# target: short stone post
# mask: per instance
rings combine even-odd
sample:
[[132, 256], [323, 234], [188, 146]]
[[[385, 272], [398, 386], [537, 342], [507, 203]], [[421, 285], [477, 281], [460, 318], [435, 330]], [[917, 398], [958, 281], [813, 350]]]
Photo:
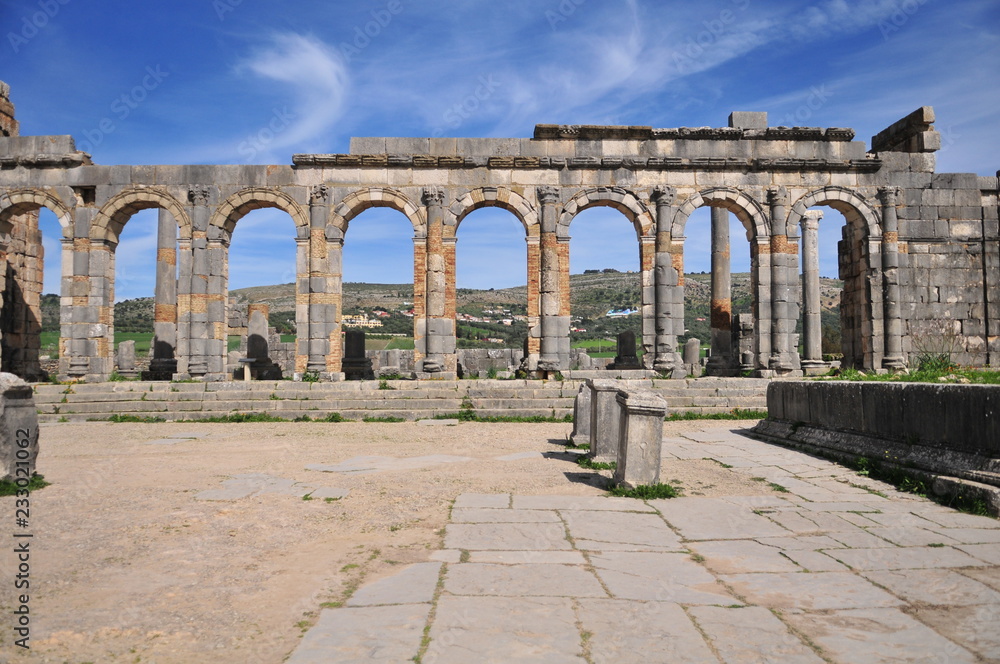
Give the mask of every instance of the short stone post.
[[253, 362], [244, 367], [244, 371], [251, 370], [256, 378], [262, 380], [276, 380], [281, 378], [281, 368], [274, 363], [270, 357], [269, 328], [269, 307], [265, 304], [250, 304], [248, 308], [248, 322], [247, 355]]
[[31, 386], [19, 377], [9, 373], [0, 373], [0, 481], [16, 483], [19, 488], [26, 487], [36, 469], [39, 433], [38, 419]]
[[347, 330], [345, 334], [344, 355], [342, 362], [342, 369], [347, 380], [361, 380], [372, 377], [372, 363], [367, 357], [365, 351], [365, 333], [360, 330]]
[[695, 374], [700, 373], [698, 369], [701, 363], [700, 356], [700, 340], [693, 338], [689, 338], [684, 346], [683, 353], [683, 362], [689, 374]]
[[618, 381], [607, 379], [588, 379], [587, 384], [591, 391], [590, 447], [589, 457], [595, 461], [608, 463], [616, 461], [618, 453], [619, 419], [619, 410], [615, 398], [620, 386]]
[[642, 368], [637, 356], [635, 341], [635, 332], [627, 330], [617, 334], [617, 353], [613, 364], [613, 368], [619, 370], [637, 370]]
[[613, 477], [616, 485], [627, 488], [659, 483], [663, 423], [667, 408], [665, 400], [654, 392], [618, 390], [616, 394], [616, 402], [620, 410], [619, 443], [616, 468]]
[[116, 355], [117, 373], [121, 376], [127, 378], [132, 378], [137, 377], [135, 342], [133, 339], [127, 341], [123, 341], [119, 344]]
[[580, 446], [585, 444], [589, 446], [591, 442], [591, 430], [592, 390], [588, 384], [584, 383], [580, 387], [577, 395], [574, 400], [574, 411], [573, 416], [574, 426], [570, 439], [573, 445]]

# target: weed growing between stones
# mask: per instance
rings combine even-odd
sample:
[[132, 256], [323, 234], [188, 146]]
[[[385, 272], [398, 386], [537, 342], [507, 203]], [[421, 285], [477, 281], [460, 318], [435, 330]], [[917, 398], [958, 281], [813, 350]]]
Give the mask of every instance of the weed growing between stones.
[[661, 484], [644, 485], [633, 488], [627, 488], [619, 486], [613, 487], [608, 491], [611, 496], [620, 497], [635, 498], [645, 500], [674, 498], [680, 495], [680, 490], [669, 484], [659, 483]]
[[595, 470], [613, 470], [617, 468], [617, 462], [598, 462], [594, 461], [589, 457], [581, 455], [577, 459], [577, 464], [584, 468]]
[[672, 413], [665, 417], [665, 421], [713, 420], [741, 420], [766, 419], [768, 415], [766, 410], [747, 409], [735, 408], [728, 412], [716, 413], [701, 413], [690, 411], [677, 412]]
[[113, 423], [158, 423], [167, 422], [164, 418], [153, 416], [140, 416], [124, 414], [113, 414], [106, 420]]
[[45, 480], [42, 474], [34, 473], [26, 486], [20, 487], [15, 482], [9, 481], [0, 481], [0, 497], [5, 496], [12, 496], [17, 494], [17, 492], [22, 490], [35, 491], [50, 485], [51, 483]]
[[363, 422], [397, 423], [406, 422], [405, 418], [390, 416], [378, 417], [380, 416], [367, 416], [363, 418]]
[[967, 513], [983, 516], [991, 516], [988, 506], [985, 500], [960, 493], [949, 497], [936, 495], [931, 489], [928, 478], [922, 477], [923, 473], [893, 465], [884, 465], [877, 460], [870, 459], [866, 457], [858, 457], [852, 465], [859, 475], [884, 482], [893, 486], [896, 490], [932, 500], [945, 506]]
[[876, 381], [881, 382], [912, 382], [935, 383], [980, 384], [1000, 384], [1000, 371], [957, 367], [950, 364], [945, 365], [935, 362], [928, 362], [919, 366], [915, 370], [902, 374], [870, 374], [851, 368], [839, 370], [833, 370], [825, 376], [820, 376], [816, 380]]

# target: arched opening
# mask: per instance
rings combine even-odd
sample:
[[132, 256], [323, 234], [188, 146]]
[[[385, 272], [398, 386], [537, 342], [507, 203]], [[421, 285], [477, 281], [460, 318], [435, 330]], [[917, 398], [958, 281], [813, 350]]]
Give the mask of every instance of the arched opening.
[[236, 208], [225, 221], [229, 232], [222, 237], [228, 253], [228, 277], [225, 282], [226, 373], [240, 379], [248, 369], [254, 379], [278, 379], [296, 373], [297, 344], [302, 317], [296, 309], [302, 288], [300, 262], [308, 258], [308, 246], [296, 242], [297, 232], [295, 223], [289, 213], [275, 206], [262, 205], [248, 210]]
[[41, 371], [44, 376], [56, 376], [59, 372], [61, 325], [61, 309], [63, 250], [63, 237], [62, 228], [56, 215], [49, 208], [42, 207], [39, 211], [38, 226], [40, 231], [43, 254], [43, 268], [40, 306], [41, 314], [39, 361]]
[[[617, 368], [640, 368], [652, 330], [645, 323], [644, 306], [647, 302], [643, 295], [643, 246], [639, 241], [635, 223], [617, 209], [610, 209], [598, 203], [591, 203], [573, 217], [570, 232], [570, 346], [575, 350], [571, 357], [571, 368], [603, 368], [612, 364]], [[618, 336], [635, 338], [635, 347], [633, 356], [619, 356]]]
[[[414, 227], [407, 215], [388, 204], [367, 207], [346, 219], [344, 231], [342, 305], [341, 329], [344, 336], [341, 346], [345, 351], [343, 370], [348, 378], [370, 375], [389, 377], [411, 373], [414, 369], [414, 353], [417, 331], [415, 323], [423, 314], [422, 294], [424, 273], [415, 259], [424, 257], [423, 238], [415, 238]], [[347, 350], [356, 355], [349, 336], [364, 333], [364, 357], [348, 357]]]
[[[737, 216], [725, 208], [704, 205], [693, 210], [686, 221], [684, 247], [684, 329], [678, 335], [678, 344], [684, 349], [689, 340], [698, 340], [697, 358], [709, 375], [731, 376], [754, 369], [753, 318], [757, 293], [753, 276], [751, 235]], [[688, 360], [693, 359], [693, 342], [688, 354]], [[700, 368], [696, 368], [693, 373], [700, 374]]]
[[[176, 303], [177, 260], [168, 261], [168, 254], [176, 255], [177, 222], [168, 215], [165, 219], [167, 241], [162, 241], [160, 229], [161, 208], [140, 209], [126, 219], [118, 231], [118, 243], [114, 249], [113, 313], [112, 317], [113, 335], [114, 371], [122, 378], [135, 378], [148, 373], [153, 359], [157, 322], [175, 325], [175, 316], [164, 311], [164, 304]], [[169, 343], [169, 336], [160, 326], [161, 343]], [[174, 294], [168, 303], [162, 297], [168, 289]], [[172, 372], [168, 372], [156, 378], [170, 380]], [[172, 348], [169, 357], [173, 358]]]
[[[524, 243], [531, 240], [522, 221], [511, 211], [490, 205], [473, 210], [457, 221], [456, 236], [456, 330], [459, 370], [463, 376], [493, 377], [502, 372], [516, 371], [525, 357], [530, 324], [537, 324], [537, 304], [530, 306], [528, 263], [528, 250]], [[537, 244], [537, 231], [534, 237]]]

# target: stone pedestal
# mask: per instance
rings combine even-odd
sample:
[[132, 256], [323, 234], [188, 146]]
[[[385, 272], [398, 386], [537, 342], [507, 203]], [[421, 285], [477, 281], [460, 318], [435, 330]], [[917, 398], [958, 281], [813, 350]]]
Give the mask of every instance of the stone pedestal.
[[643, 368], [639, 361], [636, 352], [635, 333], [627, 330], [622, 332], [617, 335], [617, 353], [611, 368], [618, 370], [637, 370]]
[[700, 340], [693, 338], [689, 338], [684, 346], [683, 353], [683, 364], [685, 365], [687, 373], [697, 375], [700, 373], [700, 366], [701, 362], [700, 355]]
[[587, 379], [587, 385], [591, 391], [590, 449], [589, 455], [594, 461], [610, 463], [616, 461], [618, 453], [619, 409], [615, 399], [620, 386], [618, 381], [607, 379]]
[[577, 396], [574, 401], [574, 427], [570, 437], [571, 442], [575, 445], [580, 446], [585, 444], [590, 446], [591, 440], [591, 429], [592, 391], [589, 384], [585, 383], [580, 386]]
[[665, 400], [657, 394], [646, 391], [633, 391], [619, 390], [616, 394], [616, 402], [620, 412], [619, 443], [614, 480], [617, 485], [628, 488], [659, 483], [663, 423], [667, 408]]
[[[365, 332], [358, 330], [346, 330], [344, 344], [344, 355], [342, 361], [343, 372], [347, 380], [361, 380], [373, 378], [371, 362], [365, 355]], [[435, 376], [443, 372], [434, 372]]]
[[120, 343], [116, 353], [116, 357], [117, 373], [121, 376], [127, 378], [133, 378], [138, 376], [138, 372], [136, 366], [136, 360], [135, 341], [129, 340]]
[[269, 312], [268, 306], [263, 304], [251, 304], [248, 309], [247, 358], [254, 361], [244, 368], [244, 372], [249, 368], [253, 378], [260, 380], [280, 380], [282, 372], [280, 367], [274, 363], [270, 357], [268, 316]]
[[35, 472], [38, 449], [39, 428], [32, 387], [17, 376], [7, 373], [0, 373], [0, 481], [14, 482], [23, 488]]

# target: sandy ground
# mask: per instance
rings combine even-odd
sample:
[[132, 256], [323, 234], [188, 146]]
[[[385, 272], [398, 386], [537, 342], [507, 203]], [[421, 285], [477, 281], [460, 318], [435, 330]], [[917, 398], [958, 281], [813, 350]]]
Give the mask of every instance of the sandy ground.
[[[342, 601], [359, 585], [397, 571], [398, 565], [424, 561], [439, 548], [452, 501], [461, 493], [604, 495], [602, 476], [578, 467], [563, 452], [571, 424], [461, 424], [456, 426], [368, 423], [199, 424], [195, 423], [137, 424], [86, 423], [43, 426], [38, 469], [53, 485], [31, 494], [30, 652], [15, 647], [12, 610], [15, 606], [14, 498], [0, 498], [4, 555], [0, 563], [0, 661], [89, 662], [280, 662], [293, 650], [324, 604]], [[768, 487], [708, 460], [665, 461], [662, 478], [682, 484], [686, 495], [751, 495], [771, 492]], [[343, 500], [306, 500], [294, 495], [268, 494], [221, 502], [195, 499], [201, 491], [221, 489], [226, 479], [241, 473], [261, 473], [318, 486], [351, 490]], [[306, 470], [308, 464], [332, 464], [371, 455], [405, 458], [432, 455], [456, 455], [470, 459], [416, 470], [392, 470], [354, 475]], [[743, 428], [753, 422], [679, 422], [665, 424], [665, 437], [716, 426]], [[544, 457], [501, 460], [496, 457], [525, 452], [549, 453]], [[179, 434], [198, 437], [173, 444], [149, 444]]]

